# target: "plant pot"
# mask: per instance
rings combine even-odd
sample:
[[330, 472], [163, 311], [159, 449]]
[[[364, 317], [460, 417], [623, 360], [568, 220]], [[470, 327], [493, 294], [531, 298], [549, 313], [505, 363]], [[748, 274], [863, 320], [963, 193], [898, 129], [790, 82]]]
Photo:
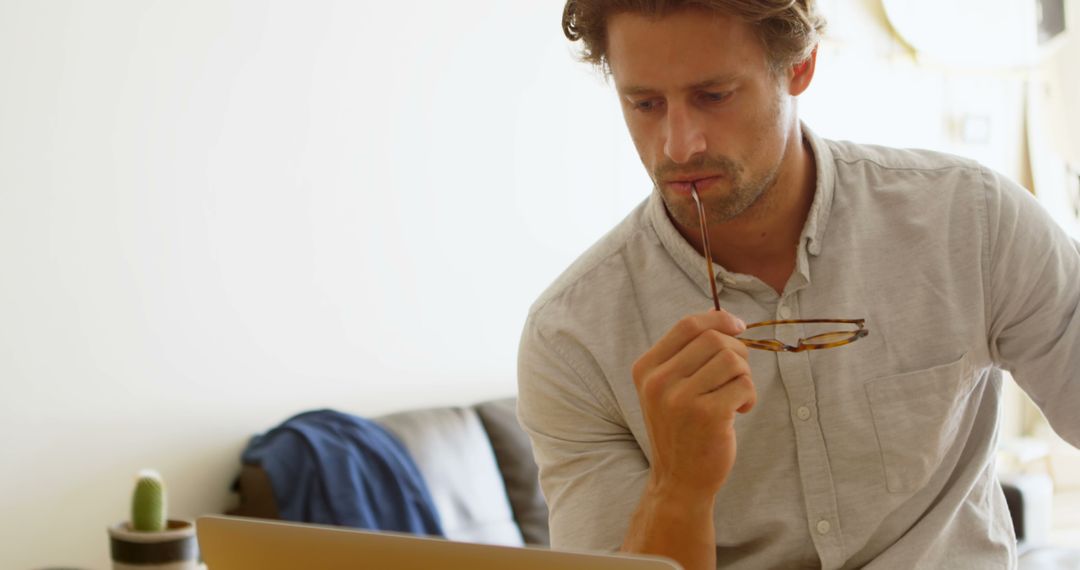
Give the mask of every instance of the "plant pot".
[[131, 530], [127, 521], [121, 522], [109, 528], [111, 558], [113, 562], [113, 570], [196, 570], [200, 568], [198, 547], [194, 522], [187, 520], [173, 520], [169, 519], [166, 530], [154, 532], [138, 531]]

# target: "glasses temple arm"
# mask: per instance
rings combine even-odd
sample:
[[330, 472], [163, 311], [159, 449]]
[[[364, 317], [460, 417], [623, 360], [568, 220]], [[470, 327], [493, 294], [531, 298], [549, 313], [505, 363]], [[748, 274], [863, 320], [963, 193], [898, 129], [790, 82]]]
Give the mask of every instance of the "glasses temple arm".
[[691, 194], [695, 202], [698, 211], [702, 237], [704, 253], [707, 263], [710, 284], [714, 306], [717, 311], [721, 310], [719, 302], [715, 276], [712, 264], [712, 259], [711, 250], [706, 227], [706, 222], [704, 210], [698, 195], [695, 182], [691, 182]]

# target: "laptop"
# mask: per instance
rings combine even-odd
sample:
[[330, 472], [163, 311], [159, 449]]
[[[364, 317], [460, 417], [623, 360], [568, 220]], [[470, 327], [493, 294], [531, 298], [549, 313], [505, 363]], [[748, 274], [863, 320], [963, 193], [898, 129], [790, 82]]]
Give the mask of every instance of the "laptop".
[[199, 546], [208, 570], [346, 570], [369, 569], [408, 570], [457, 569], [480, 570], [547, 570], [551, 569], [596, 570], [681, 570], [680, 566], [669, 559], [634, 555], [563, 552], [531, 547], [513, 547], [454, 542], [439, 538], [360, 530], [348, 528], [238, 517], [212, 515], [198, 518], [196, 525]]

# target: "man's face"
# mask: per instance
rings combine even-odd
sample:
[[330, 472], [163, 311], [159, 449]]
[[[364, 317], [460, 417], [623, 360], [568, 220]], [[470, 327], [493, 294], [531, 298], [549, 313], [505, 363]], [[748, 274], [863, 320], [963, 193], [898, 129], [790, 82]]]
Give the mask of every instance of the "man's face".
[[778, 77], [770, 69], [765, 49], [749, 24], [721, 13], [699, 9], [682, 9], [658, 19], [631, 13], [616, 14], [609, 20], [607, 58], [633, 142], [675, 222], [685, 228], [697, 227], [697, 213], [690, 195], [690, 181], [694, 181], [711, 223], [733, 220], [760, 199], [766, 198], [778, 175], [794, 117], [793, 99], [786, 93], [787, 79]]

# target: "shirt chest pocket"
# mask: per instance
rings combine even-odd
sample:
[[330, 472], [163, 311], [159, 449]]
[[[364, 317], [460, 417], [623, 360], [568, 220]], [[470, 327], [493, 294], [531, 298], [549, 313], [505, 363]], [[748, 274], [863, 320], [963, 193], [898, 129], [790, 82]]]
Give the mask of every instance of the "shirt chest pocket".
[[955, 362], [922, 370], [874, 379], [866, 383], [865, 388], [881, 453], [887, 489], [894, 493], [911, 493], [924, 486], [936, 470], [951, 447], [957, 444], [957, 436], [969, 413], [968, 404], [975, 381], [975, 371], [966, 355]]

